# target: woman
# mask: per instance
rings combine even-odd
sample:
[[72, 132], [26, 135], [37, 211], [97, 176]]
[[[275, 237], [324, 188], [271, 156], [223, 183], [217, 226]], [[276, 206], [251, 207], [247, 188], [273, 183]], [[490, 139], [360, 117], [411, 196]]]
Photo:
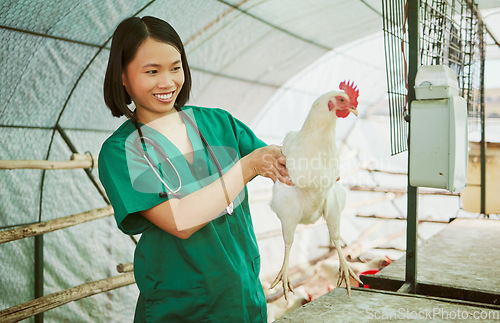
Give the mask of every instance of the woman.
[[[104, 84], [104, 96], [106, 104], [117, 118], [124, 115], [129, 119], [105, 141], [99, 155], [99, 176], [113, 206], [118, 227], [126, 234], [142, 234], [134, 255], [134, 274], [140, 293], [136, 308], [135, 322], [182, 322], [187, 321], [266, 322], [266, 303], [259, 277], [260, 258], [251, 220], [245, 186], [253, 177], [260, 175], [292, 185], [285, 167], [285, 160], [279, 146], [267, 146], [253, 134], [251, 130], [224, 110], [185, 106], [190, 94], [191, 76], [182, 42], [173, 28], [165, 21], [152, 17], [131, 17], [121, 22], [114, 33]], [[134, 102], [135, 111], [130, 110], [127, 105]]]

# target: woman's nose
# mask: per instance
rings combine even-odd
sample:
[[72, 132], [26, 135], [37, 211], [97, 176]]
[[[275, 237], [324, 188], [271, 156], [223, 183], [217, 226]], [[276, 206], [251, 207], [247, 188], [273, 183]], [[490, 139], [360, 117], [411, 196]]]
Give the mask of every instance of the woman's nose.
[[157, 84], [158, 88], [168, 88], [175, 84], [174, 83], [172, 77], [169, 77], [171, 76], [167, 74], [163, 74], [159, 79]]

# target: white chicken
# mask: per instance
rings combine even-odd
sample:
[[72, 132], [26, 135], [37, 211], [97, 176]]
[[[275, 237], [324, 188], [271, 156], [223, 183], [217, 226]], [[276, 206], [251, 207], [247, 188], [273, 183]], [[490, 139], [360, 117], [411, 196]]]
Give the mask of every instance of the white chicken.
[[281, 221], [282, 231], [285, 247], [284, 261], [281, 269], [270, 288], [274, 288], [281, 280], [283, 286], [285, 299], [288, 299], [288, 292], [293, 291], [293, 287], [288, 277], [289, 254], [293, 243], [295, 229], [299, 223], [308, 224], [316, 222], [322, 215], [325, 219], [329, 230], [331, 239], [335, 245], [339, 258], [339, 285], [345, 280], [349, 297], [351, 292], [349, 276], [359, 281], [359, 279], [349, 266], [341, 250], [339, 230], [340, 224], [340, 216], [346, 201], [346, 192], [337, 180], [339, 176], [339, 162], [335, 136], [336, 119], [347, 117], [351, 112], [357, 116], [357, 100], [359, 92], [352, 82], [343, 82], [338, 86], [344, 92], [336, 91], [328, 92], [320, 97], [314, 102], [301, 130], [287, 134], [282, 145], [282, 151], [286, 158], [286, 164], [289, 174], [294, 186], [288, 186], [278, 181], [274, 184], [271, 207]]

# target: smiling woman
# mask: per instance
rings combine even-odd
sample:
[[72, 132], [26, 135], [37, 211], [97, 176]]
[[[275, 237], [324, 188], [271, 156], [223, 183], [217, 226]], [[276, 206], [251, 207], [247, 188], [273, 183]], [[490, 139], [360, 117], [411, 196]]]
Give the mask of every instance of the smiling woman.
[[183, 86], [185, 78], [182, 68], [181, 54], [175, 47], [166, 43], [148, 37], [140, 46], [133, 60], [127, 65], [122, 74], [123, 85], [134, 103], [137, 109], [136, 113], [138, 121], [145, 124], [162, 117], [175, 111], [174, 104]]
[[[181, 40], [173, 28], [167, 23], [154, 17], [132, 18], [122, 21], [114, 33], [104, 87], [105, 102], [116, 117], [124, 115], [129, 119], [104, 142], [99, 155], [99, 176], [113, 207], [118, 227], [126, 234], [143, 234], [135, 252], [134, 273], [140, 292], [135, 315], [135, 321], [167, 322], [178, 321], [188, 322], [211, 321], [266, 322], [266, 303], [259, 278], [260, 258], [251, 220], [245, 186], [256, 174], [290, 184], [283, 154], [279, 146], [268, 146], [254, 135], [248, 127], [224, 110], [185, 106], [191, 88], [191, 76]], [[171, 193], [166, 187], [179, 187]], [[136, 109], [132, 110], [127, 106], [133, 102]]]

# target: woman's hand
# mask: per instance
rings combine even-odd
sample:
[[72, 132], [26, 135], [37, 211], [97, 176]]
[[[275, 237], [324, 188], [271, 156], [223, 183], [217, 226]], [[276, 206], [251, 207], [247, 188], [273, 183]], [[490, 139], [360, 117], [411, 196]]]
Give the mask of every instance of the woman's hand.
[[288, 172], [286, 168], [286, 159], [281, 150], [281, 146], [270, 145], [265, 147], [257, 149], [241, 159], [244, 175], [248, 170], [251, 178], [257, 175], [259, 175], [270, 178], [275, 182], [278, 180], [288, 185], [293, 185], [292, 181], [290, 180]]

